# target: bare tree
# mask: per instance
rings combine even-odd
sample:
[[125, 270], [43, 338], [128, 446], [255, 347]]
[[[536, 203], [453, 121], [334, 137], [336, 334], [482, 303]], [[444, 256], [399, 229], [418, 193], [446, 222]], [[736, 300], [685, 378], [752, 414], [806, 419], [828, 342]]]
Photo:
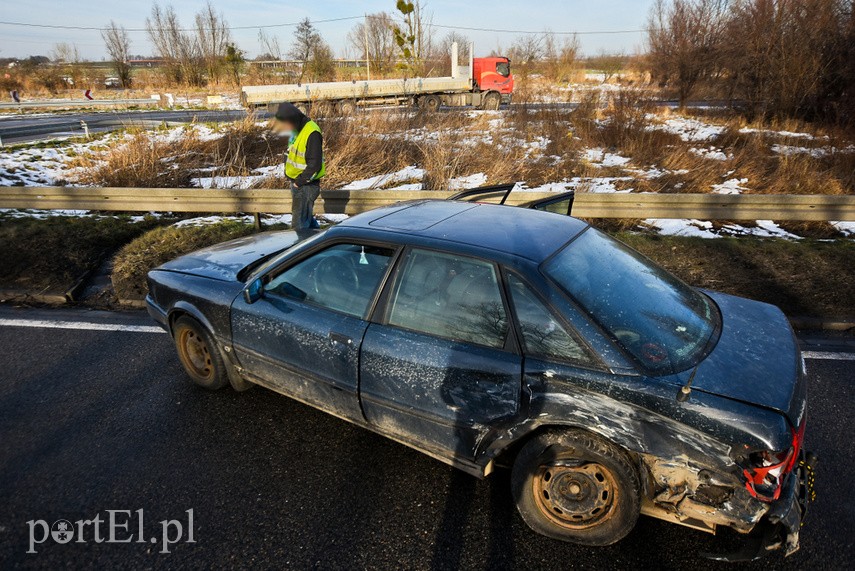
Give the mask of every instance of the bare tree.
[[146, 19], [146, 28], [150, 39], [160, 57], [165, 60], [168, 70], [174, 81], [187, 83], [188, 85], [201, 86], [204, 82], [204, 63], [196, 36], [187, 33], [183, 30], [173, 7], [169, 5], [164, 9], [155, 3], [152, 8], [151, 16]]
[[808, 119], [826, 111], [838, 100], [845, 100], [846, 90], [841, 83], [841, 74], [847, 65], [846, 42], [846, 25], [853, 4], [843, 0], [735, 0], [729, 20], [724, 60], [733, 94], [749, 103], [754, 112], [804, 116]]
[[129, 61], [130, 57], [130, 39], [127, 32], [124, 27], [120, 26], [111, 20], [109, 24], [101, 33], [107, 51], [113, 64], [115, 72], [121, 84], [122, 88], [129, 88], [131, 80], [131, 69]]
[[597, 56], [588, 58], [588, 64], [591, 68], [601, 72], [603, 77], [603, 83], [607, 83], [613, 78], [622, 72], [627, 62], [627, 56], [621, 53], [610, 53], [603, 51]]
[[542, 59], [545, 54], [545, 35], [527, 34], [518, 37], [512, 45], [509, 52], [511, 59], [523, 65], [530, 65]]
[[356, 53], [357, 59], [367, 55], [371, 69], [381, 73], [389, 71], [393, 67], [395, 56], [395, 38], [393, 30], [394, 22], [389, 13], [381, 12], [365, 16], [365, 21], [354, 26], [347, 36], [348, 41]]
[[577, 35], [566, 36], [560, 44], [553, 33], [547, 32], [544, 36], [544, 56], [546, 60], [546, 71], [548, 76], [555, 81], [562, 82], [571, 80], [573, 74], [577, 68], [580, 49], [580, 44]]
[[195, 15], [196, 39], [201, 55], [205, 62], [208, 79], [218, 83], [221, 69], [223, 65], [227, 47], [231, 41], [230, 31], [222, 13], [217, 13], [209, 1], [201, 11]]
[[258, 39], [261, 49], [265, 56], [270, 56], [262, 58], [263, 59], [282, 60], [283, 53], [277, 36], [268, 36], [263, 29], [259, 29]]
[[678, 91], [680, 106], [684, 106], [699, 82], [715, 73], [720, 63], [720, 52], [728, 0], [657, 0], [650, 14], [648, 38], [651, 63], [654, 73], [659, 77], [661, 85], [673, 85]]

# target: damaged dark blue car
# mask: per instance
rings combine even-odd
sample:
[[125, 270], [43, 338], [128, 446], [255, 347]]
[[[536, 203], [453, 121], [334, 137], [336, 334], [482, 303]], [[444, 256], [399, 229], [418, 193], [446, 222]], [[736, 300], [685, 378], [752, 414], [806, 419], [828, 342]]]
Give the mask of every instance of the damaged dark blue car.
[[812, 457], [802, 449], [807, 412], [804, 362], [786, 317], [774, 306], [687, 286], [639, 254], [579, 220], [548, 212], [454, 201], [420, 201], [364, 213], [300, 243], [291, 232], [259, 234], [188, 254], [149, 273], [148, 312], [173, 336], [180, 359], [191, 379], [205, 388], [264, 386], [419, 450], [480, 478], [500, 467], [511, 467], [512, 490], [521, 516], [535, 531], [557, 539], [589, 545], [609, 545], [629, 534], [641, 513], [712, 533], [721, 525], [746, 535], [746, 550], [732, 557], [749, 559], [781, 547], [787, 555], [798, 549], [800, 526], [813, 484]]

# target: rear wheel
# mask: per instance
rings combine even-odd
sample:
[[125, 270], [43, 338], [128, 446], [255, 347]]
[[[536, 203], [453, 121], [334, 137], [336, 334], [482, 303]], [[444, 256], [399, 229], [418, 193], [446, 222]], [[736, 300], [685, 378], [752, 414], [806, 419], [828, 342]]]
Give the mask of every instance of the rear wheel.
[[355, 102], [351, 100], [343, 100], [338, 102], [336, 106], [337, 110], [340, 115], [351, 115], [357, 110], [357, 106]]
[[601, 546], [612, 544], [626, 536], [633, 528], [640, 512], [640, 484], [636, 469], [625, 453], [603, 439], [581, 430], [570, 430], [559, 432], [548, 432], [535, 437], [523, 447], [514, 463], [512, 474], [512, 486], [518, 510], [525, 521], [534, 531], [556, 539], [588, 545]]
[[483, 108], [486, 110], [499, 110], [501, 103], [501, 97], [499, 93], [494, 92], [490, 92], [485, 95], [483, 102]]
[[421, 108], [427, 111], [432, 112], [438, 111], [441, 105], [441, 100], [438, 96], [434, 95], [426, 95], [421, 98], [419, 102]]
[[181, 316], [176, 321], [173, 328], [173, 334], [179, 358], [185, 370], [195, 384], [210, 390], [215, 390], [225, 387], [229, 382], [228, 376], [218, 348], [209, 332], [196, 320], [188, 316]]

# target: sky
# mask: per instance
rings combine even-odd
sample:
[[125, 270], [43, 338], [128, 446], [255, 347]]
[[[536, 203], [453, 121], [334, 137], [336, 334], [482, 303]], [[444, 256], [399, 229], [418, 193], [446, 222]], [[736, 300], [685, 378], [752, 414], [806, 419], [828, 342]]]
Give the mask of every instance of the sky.
[[[637, 30], [644, 27], [653, 0], [424, 0], [426, 12], [432, 13], [438, 39], [450, 31], [438, 26], [457, 26], [508, 30], [597, 32], [619, 30]], [[259, 53], [258, 30], [255, 26], [293, 23], [307, 17], [313, 20], [342, 18], [383, 11], [394, 12], [395, 0], [316, 0], [307, 2], [259, 0], [211, 0], [214, 7], [223, 13], [230, 26], [244, 26], [250, 29], [232, 31], [233, 40], [252, 58]], [[144, 28], [152, 3], [138, 0], [0, 0], [0, 21], [63, 26], [101, 27], [113, 20], [127, 28]], [[68, 30], [33, 28], [0, 23], [0, 58], [50, 54], [55, 44], [62, 42], [76, 45], [82, 57], [92, 60], [103, 60], [105, 52], [99, 31], [93, 30]], [[594, 55], [603, 51], [632, 53], [643, 47], [644, 34], [635, 32], [616, 34], [584, 34], [578, 36], [585, 54]], [[481, 31], [461, 31], [476, 43], [476, 55], [485, 55], [496, 49], [509, 48], [517, 34]], [[346, 54], [347, 34], [356, 20], [316, 24], [319, 30], [339, 56], [357, 57], [354, 53]], [[204, 0], [173, 0], [173, 4], [183, 25], [191, 28], [194, 14], [202, 8]], [[153, 53], [145, 31], [131, 33], [131, 53], [147, 55]], [[277, 35], [284, 50], [289, 44], [293, 26], [267, 28], [268, 35]]]

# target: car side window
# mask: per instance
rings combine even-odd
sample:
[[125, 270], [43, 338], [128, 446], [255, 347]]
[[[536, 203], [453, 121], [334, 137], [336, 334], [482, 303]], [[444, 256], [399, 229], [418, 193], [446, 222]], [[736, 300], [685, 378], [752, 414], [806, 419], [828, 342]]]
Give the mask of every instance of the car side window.
[[392, 296], [388, 316], [388, 324], [442, 337], [497, 348], [504, 346], [509, 326], [495, 267], [491, 263], [467, 257], [416, 249], [411, 251], [404, 262]]
[[584, 366], [594, 366], [598, 362], [585, 348], [561, 323], [533, 290], [515, 274], [509, 273], [507, 282], [523, 339], [525, 351], [530, 354], [567, 361]]
[[266, 293], [307, 302], [358, 317], [364, 318], [377, 289], [385, 274], [395, 251], [391, 248], [350, 244], [339, 244], [330, 247], [305, 259], [272, 278], [263, 288]]

